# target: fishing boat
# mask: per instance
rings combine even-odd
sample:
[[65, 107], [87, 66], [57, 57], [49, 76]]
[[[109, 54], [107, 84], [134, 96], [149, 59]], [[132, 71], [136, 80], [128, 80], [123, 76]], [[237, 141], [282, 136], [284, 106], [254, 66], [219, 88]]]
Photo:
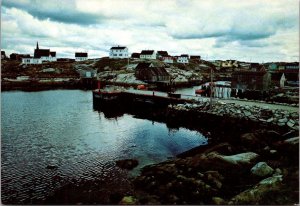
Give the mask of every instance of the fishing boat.
[[198, 89], [196, 91], [195, 89], [195, 94], [199, 94], [200, 95], [204, 93], [205, 91], [206, 90]]

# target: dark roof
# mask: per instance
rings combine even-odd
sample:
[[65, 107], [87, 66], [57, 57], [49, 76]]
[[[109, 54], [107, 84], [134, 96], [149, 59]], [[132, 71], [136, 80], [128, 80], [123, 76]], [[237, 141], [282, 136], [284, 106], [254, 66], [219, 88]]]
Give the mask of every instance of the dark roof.
[[131, 57], [134, 58], [140, 58], [140, 53], [132, 53]]
[[75, 57], [88, 57], [88, 53], [76, 52], [75, 53]]
[[299, 73], [284, 73], [287, 80], [288, 81], [299, 81]]
[[283, 73], [278, 73], [280, 72], [276, 73], [278, 72], [274, 73], [271, 73], [271, 80], [274, 81], [280, 81], [281, 77], [282, 77]]
[[49, 56], [50, 54], [50, 49], [35, 49], [34, 52], [34, 58], [39, 58], [43, 56]]
[[139, 65], [136, 66], [136, 69], [140, 69], [149, 68], [151, 64], [152, 63], [141, 62], [137, 64]]
[[121, 49], [125, 49], [127, 47], [122, 47], [118, 46], [116, 47], [111, 47], [111, 50]]
[[137, 69], [139, 72], [145, 75], [146, 74], [150, 74], [152, 76], [170, 76], [169, 74], [164, 67], [150, 67], [148, 68], [141, 68]]
[[167, 51], [157, 51], [157, 54], [162, 56], [163, 57], [169, 56]]
[[50, 52], [51, 57], [56, 57], [56, 52]]
[[169, 76], [169, 74], [164, 67], [149, 67], [150, 70], [152, 74], [159, 76]]
[[292, 62], [288, 63], [283, 64], [286, 66], [299, 66], [299, 62]]
[[190, 56], [190, 59], [200, 59], [201, 57], [202, 56], [197, 56], [193, 55], [195, 56]]
[[189, 57], [188, 54], [181, 54], [180, 58], [181, 57]]
[[154, 52], [154, 50], [142, 50], [141, 55], [152, 55]]

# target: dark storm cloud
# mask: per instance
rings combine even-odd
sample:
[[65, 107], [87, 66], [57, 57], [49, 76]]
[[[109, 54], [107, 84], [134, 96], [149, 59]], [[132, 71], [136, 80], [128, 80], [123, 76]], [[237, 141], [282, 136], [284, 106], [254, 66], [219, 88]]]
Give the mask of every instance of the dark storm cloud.
[[214, 38], [221, 38], [221, 40], [226, 41], [230, 41], [247, 40], [251, 40], [264, 39], [269, 37], [275, 34], [276, 32], [275, 30], [269, 31], [260, 31], [262, 30], [257, 31], [253, 31], [249, 30], [250, 31], [244, 30], [240, 30], [238, 31], [232, 30], [230, 31], [223, 31], [221, 32], [217, 31], [209, 33], [203, 33], [199, 32], [191, 33], [183, 33], [175, 34], [177, 33], [172, 34], [172, 37], [176, 39], [195, 39]]
[[42, 20], [49, 19], [53, 21], [65, 23], [69, 23], [81, 25], [89, 25], [94, 24], [101, 23], [104, 17], [100, 15], [93, 14], [81, 12], [76, 10], [74, 1], [70, 0], [63, 0], [61, 1], [57, 0], [47, 1], [35, 0], [31, 0], [27, 2], [18, 1], [4, 0], [2, 3], [3, 6], [7, 8], [16, 8], [27, 12], [36, 18]]
[[172, 37], [176, 39], [201, 39], [208, 38], [221, 37], [227, 34], [223, 33], [215, 32], [217, 33], [201, 34], [197, 33], [191, 34], [186, 34], [182, 33], [184, 34], [176, 33], [172, 34]]

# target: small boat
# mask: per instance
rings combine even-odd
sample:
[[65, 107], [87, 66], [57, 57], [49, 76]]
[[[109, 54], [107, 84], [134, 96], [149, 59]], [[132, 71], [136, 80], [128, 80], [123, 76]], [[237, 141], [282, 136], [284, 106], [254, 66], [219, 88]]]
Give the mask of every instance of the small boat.
[[195, 94], [201, 94], [205, 92], [205, 90], [200, 89], [196, 89], [198, 90], [195, 90]]
[[146, 86], [144, 85], [138, 85], [137, 88], [139, 90], [146, 90]]
[[168, 92], [168, 97], [177, 98], [181, 98], [181, 94], [179, 94]]

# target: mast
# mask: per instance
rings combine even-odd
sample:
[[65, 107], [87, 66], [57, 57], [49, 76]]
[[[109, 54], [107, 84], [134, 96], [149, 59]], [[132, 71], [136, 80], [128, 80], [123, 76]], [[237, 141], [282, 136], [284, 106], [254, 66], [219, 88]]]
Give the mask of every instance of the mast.
[[213, 86], [213, 80], [212, 75], [213, 73], [212, 68], [211, 66], [210, 79], [210, 109], [212, 109], [212, 100]]

